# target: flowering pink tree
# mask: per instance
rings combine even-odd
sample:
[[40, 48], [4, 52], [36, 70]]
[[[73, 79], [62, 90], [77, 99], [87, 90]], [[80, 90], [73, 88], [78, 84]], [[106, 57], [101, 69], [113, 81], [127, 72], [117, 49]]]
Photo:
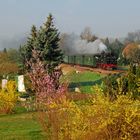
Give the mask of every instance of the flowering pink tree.
[[39, 55], [40, 57], [40, 52], [34, 49], [32, 51], [32, 58], [27, 63], [31, 68], [29, 72], [28, 73], [32, 83], [33, 88], [35, 92], [36, 97], [36, 101], [39, 103], [46, 103], [50, 101], [52, 100], [50, 99], [58, 98], [66, 93], [67, 86], [65, 84], [61, 84], [60, 82], [60, 78], [62, 74], [61, 70], [59, 69], [54, 69], [50, 74], [47, 72], [49, 68], [47, 65], [45, 66], [42, 61], [41, 62]]

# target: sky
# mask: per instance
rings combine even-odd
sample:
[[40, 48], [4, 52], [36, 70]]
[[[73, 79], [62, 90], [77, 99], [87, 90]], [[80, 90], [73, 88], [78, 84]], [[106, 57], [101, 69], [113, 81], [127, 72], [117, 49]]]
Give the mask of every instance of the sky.
[[0, 0], [0, 43], [4, 40], [9, 39], [22, 38], [22, 36], [26, 36], [30, 31], [31, 27], [33, 24], [39, 27], [45, 22], [49, 13], [52, 13], [54, 17], [54, 23], [61, 33], [63, 32], [70, 33], [74, 32], [78, 34], [83, 31], [84, 27], [90, 27], [95, 34], [100, 37], [110, 37], [117, 38], [126, 36], [128, 32], [136, 31], [136, 30], [140, 29], [140, 0]]

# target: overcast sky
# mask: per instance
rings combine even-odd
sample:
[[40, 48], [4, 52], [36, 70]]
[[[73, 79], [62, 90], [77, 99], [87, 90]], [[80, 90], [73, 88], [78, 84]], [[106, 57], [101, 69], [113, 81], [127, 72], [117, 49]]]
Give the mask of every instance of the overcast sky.
[[0, 0], [0, 41], [6, 38], [15, 38], [18, 36], [24, 35], [29, 32], [32, 25], [34, 24], [39, 27], [46, 19], [49, 13], [53, 14], [55, 18], [55, 24], [61, 32], [72, 32], [79, 33], [87, 26], [91, 27], [92, 31], [98, 36], [105, 37], [122, 37], [126, 36], [128, 32], [134, 31], [140, 28], [140, 0]]

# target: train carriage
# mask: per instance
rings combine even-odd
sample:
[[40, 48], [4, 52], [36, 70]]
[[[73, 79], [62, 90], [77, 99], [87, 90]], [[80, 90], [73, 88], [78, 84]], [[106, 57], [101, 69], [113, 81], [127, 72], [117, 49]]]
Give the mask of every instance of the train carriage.
[[64, 57], [64, 63], [76, 65], [86, 66], [95, 68], [110, 69], [117, 69], [117, 58], [111, 53], [100, 53], [102, 54], [86, 55], [69, 55], [68, 57], [68, 55]]

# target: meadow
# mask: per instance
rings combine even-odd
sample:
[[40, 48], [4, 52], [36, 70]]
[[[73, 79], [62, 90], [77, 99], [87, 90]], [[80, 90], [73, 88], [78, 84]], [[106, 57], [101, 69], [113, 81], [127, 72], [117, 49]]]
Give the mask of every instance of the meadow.
[[41, 127], [36, 118], [36, 113], [31, 113], [27, 112], [25, 113], [21, 113], [6, 115], [0, 115], [0, 139], [3, 140], [41, 140], [43, 139], [43, 135]]

